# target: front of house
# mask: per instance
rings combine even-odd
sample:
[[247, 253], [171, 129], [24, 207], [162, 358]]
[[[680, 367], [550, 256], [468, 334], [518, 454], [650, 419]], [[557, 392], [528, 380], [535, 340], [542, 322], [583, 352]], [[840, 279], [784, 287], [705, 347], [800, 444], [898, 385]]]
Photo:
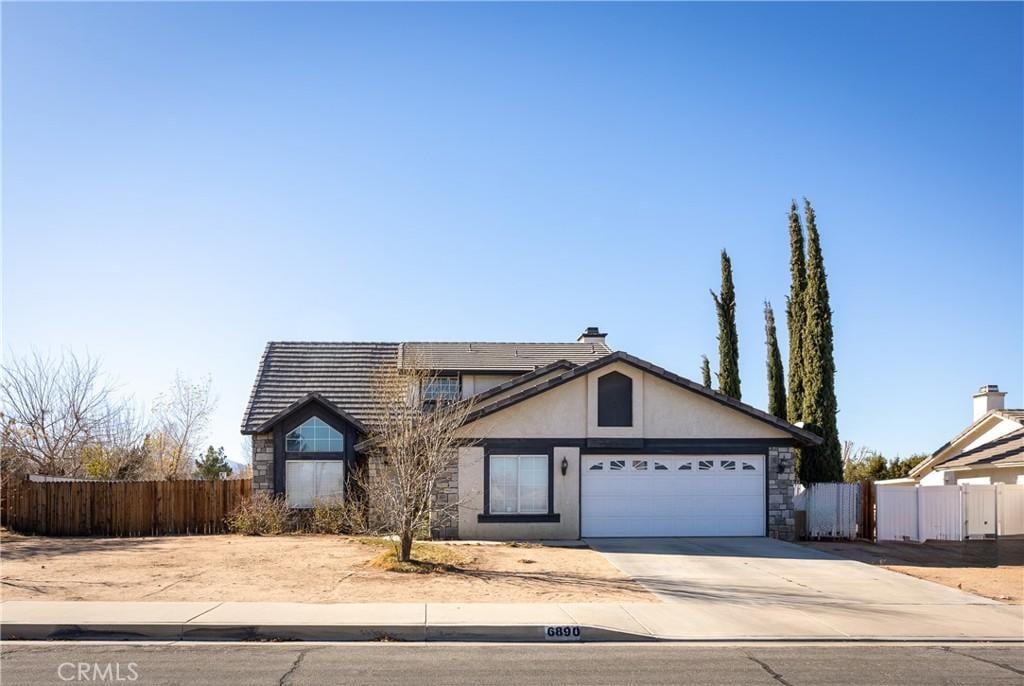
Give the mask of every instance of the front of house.
[[293, 507], [309, 507], [316, 498], [344, 494], [347, 473], [366, 459], [358, 449], [378, 415], [371, 390], [373, 376], [381, 365], [428, 368], [432, 377], [418, 395], [424, 402], [473, 398], [473, 409], [460, 433], [466, 439], [436, 497], [459, 504], [457, 515], [432, 526], [434, 537], [494, 540], [664, 536], [766, 536], [793, 539], [794, 448], [819, 443], [816, 435], [623, 352], [612, 352], [599, 329], [591, 327], [572, 343], [268, 343], [264, 353], [243, 422], [243, 433], [252, 436], [254, 488], [284, 495]]

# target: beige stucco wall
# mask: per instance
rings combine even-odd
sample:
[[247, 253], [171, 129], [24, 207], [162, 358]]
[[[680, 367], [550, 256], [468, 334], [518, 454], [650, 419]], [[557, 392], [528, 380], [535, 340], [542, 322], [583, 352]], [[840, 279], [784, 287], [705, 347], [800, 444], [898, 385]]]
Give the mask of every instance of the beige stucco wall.
[[790, 438], [789, 434], [768, 424], [656, 377], [646, 373], [643, 387], [645, 392], [644, 409], [645, 413], [644, 434], [645, 438], [668, 438], [689, 437], [712, 438]]
[[977, 469], [966, 471], [949, 472], [958, 484], [965, 483], [1016, 484], [1024, 483], [1024, 467], [1020, 468], [984, 469]]
[[[462, 435], [480, 438], [581, 438], [604, 437], [657, 438], [790, 438], [786, 432], [624, 363], [615, 363], [483, 418], [463, 428]], [[597, 427], [597, 378], [612, 371], [618, 371], [634, 379], [634, 427]]]
[[462, 377], [462, 397], [467, 398], [471, 396], [482, 392], [506, 382], [516, 377], [516, 375], [484, 374], [464, 374]]
[[[478, 522], [478, 517], [483, 511], [483, 471], [484, 450], [481, 446], [459, 448], [459, 537], [463, 539], [502, 540], [547, 539], [575, 539], [579, 537], [579, 482], [580, 452], [578, 448], [554, 447], [554, 512], [560, 515], [560, 522], [528, 523], [503, 522], [499, 523]], [[566, 475], [562, 475], [560, 466], [563, 458], [569, 463]]]
[[579, 378], [481, 419], [465, 426], [460, 432], [462, 436], [481, 438], [549, 438], [582, 437], [586, 435], [586, 378]]

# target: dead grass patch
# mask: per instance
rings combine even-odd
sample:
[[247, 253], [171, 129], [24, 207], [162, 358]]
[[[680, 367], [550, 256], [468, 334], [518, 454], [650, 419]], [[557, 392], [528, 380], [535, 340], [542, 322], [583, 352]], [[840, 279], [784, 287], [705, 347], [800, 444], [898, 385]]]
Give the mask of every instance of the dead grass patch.
[[411, 554], [412, 559], [407, 562], [398, 562], [395, 546], [386, 540], [380, 543], [384, 548], [381, 553], [371, 560], [368, 564], [373, 567], [387, 571], [403, 573], [434, 573], [459, 572], [474, 561], [473, 557], [459, 550], [454, 546], [447, 546], [422, 542], [413, 542]]
[[313, 535], [251, 536], [223, 535], [146, 538], [58, 538], [27, 536], [3, 532], [0, 600], [165, 601], [240, 601], [330, 603], [375, 602], [655, 602], [659, 600], [614, 567], [601, 555], [589, 549], [536, 546], [525, 552], [520, 546], [419, 542], [416, 554], [427, 563], [409, 571], [422, 573], [394, 573], [370, 564], [392, 544], [384, 538]]

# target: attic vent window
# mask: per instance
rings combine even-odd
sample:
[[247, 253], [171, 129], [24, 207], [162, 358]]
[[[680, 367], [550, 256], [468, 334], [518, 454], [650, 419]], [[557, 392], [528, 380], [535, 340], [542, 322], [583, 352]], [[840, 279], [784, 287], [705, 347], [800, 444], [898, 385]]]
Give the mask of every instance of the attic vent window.
[[618, 372], [611, 372], [598, 378], [598, 426], [605, 427], [629, 427], [633, 425], [633, 399], [632, 378]]

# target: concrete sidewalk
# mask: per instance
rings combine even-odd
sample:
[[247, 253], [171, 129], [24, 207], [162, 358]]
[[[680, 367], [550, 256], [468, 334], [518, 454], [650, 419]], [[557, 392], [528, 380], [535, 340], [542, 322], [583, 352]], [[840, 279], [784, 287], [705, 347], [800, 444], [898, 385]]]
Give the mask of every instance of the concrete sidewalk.
[[407, 641], [676, 641], [785, 640], [840, 641], [862, 640], [951, 641], [1024, 641], [1024, 606], [989, 604], [908, 608], [895, 605], [848, 606], [836, 605], [744, 604], [705, 600], [684, 603], [584, 604], [454, 604], [390, 603], [344, 604], [169, 602], [73, 602], [5, 601], [0, 604], [2, 639], [293, 640], [365, 641], [387, 639]]

